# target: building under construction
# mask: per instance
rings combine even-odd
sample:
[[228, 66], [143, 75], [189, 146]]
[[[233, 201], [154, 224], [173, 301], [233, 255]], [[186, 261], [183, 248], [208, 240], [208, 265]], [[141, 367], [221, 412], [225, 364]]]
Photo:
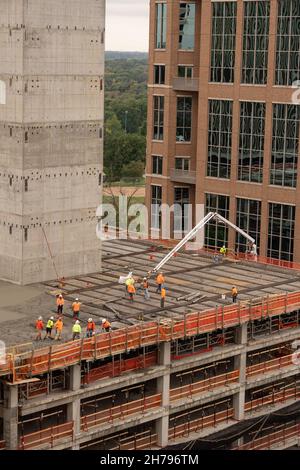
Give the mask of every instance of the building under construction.
[[[72, 321], [69, 306], [77, 296], [82, 302], [81, 321], [82, 325], [92, 316], [98, 327], [95, 337], [72, 341], [67, 334], [60, 344], [45, 340], [40, 348], [27, 340], [34, 337], [31, 309], [22, 308], [29, 319], [22, 331], [25, 346], [15, 346], [5, 323], [1, 323], [1, 338], [10, 341], [11, 347], [7, 349], [4, 363], [0, 367], [1, 380], [0, 389], [0, 446], [4, 449], [106, 449], [153, 449], [169, 447], [185, 447], [192, 441], [195, 448], [256, 449], [288, 448], [298, 444], [300, 436], [299, 408], [300, 388], [300, 373], [295, 342], [300, 339], [300, 271], [297, 265], [272, 264], [268, 259], [236, 258], [230, 255], [219, 260], [208, 251], [178, 251], [164, 267], [167, 295], [165, 305], [162, 309], [154, 278], [150, 280], [150, 299], [145, 301], [143, 292], [137, 293], [132, 303], [126, 296], [124, 286], [118, 283], [119, 277], [132, 271], [137, 279], [155, 267], [170, 251], [170, 246], [144, 241], [105, 241], [101, 271], [90, 275], [66, 279], [62, 288], [66, 301], [64, 316], [65, 325]], [[58, 282], [54, 281], [37, 286], [43, 296], [45, 308], [51, 304], [54, 309]], [[108, 334], [99, 330], [102, 318], [107, 318], [113, 327]], [[233, 284], [239, 289], [238, 302], [233, 305], [230, 293]]]

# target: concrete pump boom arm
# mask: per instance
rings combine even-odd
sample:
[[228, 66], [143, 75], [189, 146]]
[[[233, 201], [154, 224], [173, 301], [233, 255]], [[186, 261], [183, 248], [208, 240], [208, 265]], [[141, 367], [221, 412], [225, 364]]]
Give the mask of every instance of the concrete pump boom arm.
[[217, 219], [232, 228], [243, 236], [247, 239], [253, 244], [255, 243], [255, 240], [245, 232], [234, 224], [223, 217], [217, 213], [213, 212], [209, 212], [204, 218], [200, 220], [198, 224], [173, 248], [157, 265], [151, 272], [155, 273], [158, 271], [171, 259], [173, 255], [177, 252], [190, 240], [195, 236], [197, 232], [203, 228], [207, 223], [213, 219]]

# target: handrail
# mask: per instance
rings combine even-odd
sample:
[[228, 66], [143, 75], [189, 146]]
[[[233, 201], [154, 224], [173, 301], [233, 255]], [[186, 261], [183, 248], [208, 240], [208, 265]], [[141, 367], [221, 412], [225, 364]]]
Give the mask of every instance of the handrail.
[[264, 406], [276, 403], [281, 401], [284, 402], [293, 397], [296, 401], [300, 396], [300, 392], [295, 385], [291, 385], [290, 387], [271, 394], [272, 395], [266, 395], [260, 398], [250, 401], [245, 402], [245, 411], [250, 412]]
[[72, 421], [57, 426], [53, 426], [33, 433], [27, 434], [21, 437], [20, 442], [19, 449], [24, 450], [36, 448], [41, 446], [46, 443], [46, 444], [51, 443], [51, 447], [52, 449], [57, 440], [58, 441], [67, 437], [71, 437], [73, 439], [74, 426], [74, 422]]
[[[233, 408], [219, 412], [210, 415], [195, 419], [196, 420], [187, 421], [183, 424], [177, 425], [176, 424], [169, 428], [169, 440], [175, 439], [179, 437], [188, 436], [192, 432], [199, 432], [208, 427], [216, 426], [217, 423], [223, 422], [233, 417], [234, 413]], [[173, 422], [177, 422], [174, 420], [173, 418]]]
[[178, 387], [170, 390], [170, 396], [171, 402], [179, 400], [185, 397], [191, 397], [204, 391], [209, 390], [213, 387], [214, 389], [223, 385], [227, 385], [234, 382], [238, 381], [239, 375], [239, 370], [227, 373], [213, 377], [200, 381], [182, 387]]
[[246, 372], [247, 377], [249, 377], [261, 374], [286, 367], [287, 367], [293, 364], [293, 354], [288, 355], [284, 356], [267, 361], [258, 364], [252, 365], [247, 367]]
[[87, 431], [93, 427], [97, 427], [103, 424], [107, 424], [117, 419], [124, 420], [125, 418], [134, 414], [139, 414], [146, 411], [150, 409], [157, 408], [161, 406], [161, 394], [156, 394], [148, 397], [130, 402], [107, 409], [103, 410], [81, 417], [81, 431]]
[[8, 356], [6, 365], [0, 365], [0, 375], [13, 375], [14, 381], [24, 379], [30, 376], [39, 375], [47, 372], [79, 363], [83, 360], [95, 360], [122, 353], [145, 346], [153, 345], [162, 342], [189, 337], [213, 331], [219, 328], [233, 327], [251, 320], [267, 318], [300, 308], [300, 292], [281, 294], [258, 300], [225, 306], [220, 306], [200, 312], [187, 314], [183, 321], [169, 320], [146, 322], [126, 328], [113, 331], [109, 333], [101, 333], [91, 338], [52, 346], [50, 356], [50, 348], [37, 349], [32, 354], [32, 350], [25, 353]]
[[263, 449], [267, 450], [271, 448], [271, 446], [277, 443], [284, 442], [292, 437], [296, 436], [300, 437], [300, 424], [296, 424], [288, 427], [284, 427], [282, 430], [279, 430], [256, 439], [248, 443], [239, 446], [232, 449], [233, 450], [263, 450]]

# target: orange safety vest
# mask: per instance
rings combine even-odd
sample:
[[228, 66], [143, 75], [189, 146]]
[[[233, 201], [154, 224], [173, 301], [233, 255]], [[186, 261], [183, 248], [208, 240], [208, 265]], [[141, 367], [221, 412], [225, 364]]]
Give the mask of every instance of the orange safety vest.
[[131, 285], [128, 285], [127, 289], [129, 293], [134, 294], [136, 291], [134, 285], [130, 284]]
[[165, 280], [163, 275], [158, 275], [156, 279], [157, 284], [164, 284]]
[[57, 302], [57, 306], [65, 305], [64, 304], [64, 299], [59, 297], [57, 297], [56, 304]]
[[81, 303], [79, 302], [74, 302], [72, 305], [73, 312], [78, 312], [80, 311]]
[[95, 323], [93, 322], [88, 322], [87, 325], [87, 330], [90, 331], [95, 331]]
[[166, 298], [166, 289], [162, 288], [161, 293], [161, 298]]
[[237, 296], [238, 292], [236, 288], [232, 288], [232, 296]]
[[106, 329], [111, 327], [111, 325], [107, 320], [103, 325], [102, 323], [102, 328]]
[[55, 324], [55, 329], [59, 331], [62, 331], [63, 327], [63, 322], [61, 320], [57, 320]]
[[146, 281], [143, 281], [143, 288], [147, 289], [149, 286], [149, 285], [148, 281], [144, 280]]
[[43, 322], [42, 320], [37, 320], [36, 323], [36, 329], [39, 330], [43, 330], [44, 327]]

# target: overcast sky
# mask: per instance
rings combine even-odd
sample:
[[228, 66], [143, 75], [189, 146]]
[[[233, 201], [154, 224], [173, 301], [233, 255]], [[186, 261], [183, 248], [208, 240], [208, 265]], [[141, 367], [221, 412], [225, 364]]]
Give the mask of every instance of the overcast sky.
[[148, 51], [149, 11], [149, 0], [106, 0], [106, 50], [115, 51]]

